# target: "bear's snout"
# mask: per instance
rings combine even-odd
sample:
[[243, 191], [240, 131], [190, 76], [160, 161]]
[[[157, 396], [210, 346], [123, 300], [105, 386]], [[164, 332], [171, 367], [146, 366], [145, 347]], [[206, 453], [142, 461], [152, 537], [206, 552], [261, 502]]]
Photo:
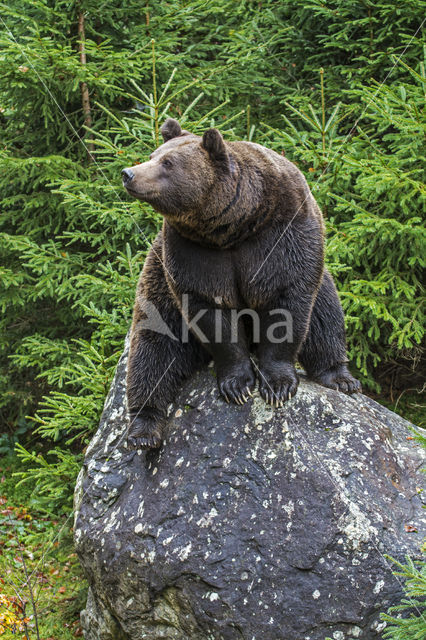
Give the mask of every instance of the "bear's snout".
[[126, 186], [134, 179], [135, 175], [133, 171], [129, 168], [127, 168], [122, 170], [121, 175], [122, 175], [123, 185]]

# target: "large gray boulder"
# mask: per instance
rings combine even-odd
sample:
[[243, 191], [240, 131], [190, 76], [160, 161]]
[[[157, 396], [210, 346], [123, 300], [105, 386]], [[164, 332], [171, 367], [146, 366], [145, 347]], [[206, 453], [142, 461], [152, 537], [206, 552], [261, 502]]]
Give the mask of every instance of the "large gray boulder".
[[126, 347], [105, 405], [99, 429], [87, 450], [75, 493], [75, 544], [90, 585], [87, 605], [81, 616], [86, 640], [322, 640], [377, 639], [384, 628], [378, 613], [402, 597], [401, 587], [385, 554], [401, 559], [419, 556], [423, 514], [420, 501], [422, 450], [412, 438], [407, 422], [363, 395], [348, 396], [303, 380], [295, 397], [281, 409], [270, 409], [257, 394], [243, 407], [227, 405], [219, 396], [211, 369], [201, 371], [185, 384], [171, 411], [169, 431], [162, 451], [148, 454], [128, 451], [125, 446], [126, 413], [125, 394]]

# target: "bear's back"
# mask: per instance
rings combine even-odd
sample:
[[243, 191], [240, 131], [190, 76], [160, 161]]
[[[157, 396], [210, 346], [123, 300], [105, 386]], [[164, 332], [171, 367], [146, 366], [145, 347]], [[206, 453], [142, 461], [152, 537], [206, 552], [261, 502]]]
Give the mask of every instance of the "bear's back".
[[283, 179], [287, 185], [293, 185], [296, 189], [300, 189], [307, 195], [311, 193], [307, 182], [303, 174], [296, 165], [285, 157], [272, 150], [257, 143], [245, 141], [227, 143], [231, 151], [239, 160], [243, 167], [247, 170], [252, 167], [255, 168], [265, 176]]

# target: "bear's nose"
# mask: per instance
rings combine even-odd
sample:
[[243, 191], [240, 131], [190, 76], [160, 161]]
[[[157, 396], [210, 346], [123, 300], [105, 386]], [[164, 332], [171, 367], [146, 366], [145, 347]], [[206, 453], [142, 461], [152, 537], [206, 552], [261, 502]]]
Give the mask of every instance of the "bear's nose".
[[121, 173], [124, 186], [125, 186], [132, 181], [135, 176], [132, 170], [128, 168], [127, 168], [123, 170], [122, 171]]

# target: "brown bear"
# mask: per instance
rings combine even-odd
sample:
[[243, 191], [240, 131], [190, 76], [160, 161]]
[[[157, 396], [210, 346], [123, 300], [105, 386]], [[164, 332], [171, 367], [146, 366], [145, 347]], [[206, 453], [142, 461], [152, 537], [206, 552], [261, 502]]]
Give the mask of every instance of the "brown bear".
[[[127, 393], [130, 422], [128, 433], [128, 446], [148, 449], [160, 446], [168, 406], [184, 378], [213, 357], [219, 390], [225, 400], [241, 404], [251, 395], [258, 377], [260, 393], [267, 403], [279, 406], [296, 392], [299, 383], [294, 364], [297, 358], [309, 377], [325, 386], [351, 393], [359, 391], [360, 385], [347, 368], [344, 316], [332, 278], [324, 266], [324, 231], [322, 215], [303, 175], [293, 163], [271, 150], [251, 142], [225, 142], [218, 129], [209, 129], [200, 137], [182, 129], [176, 120], [168, 118], [161, 128], [164, 143], [151, 154], [149, 161], [122, 171], [123, 184], [129, 194], [150, 204], [164, 216], [164, 223], [149, 252], [138, 284], [132, 327], [127, 383]], [[276, 322], [279, 311], [285, 314], [286, 322]], [[250, 349], [257, 349], [257, 363], [250, 355]], [[152, 317], [158, 318], [161, 325], [153, 326]]]

